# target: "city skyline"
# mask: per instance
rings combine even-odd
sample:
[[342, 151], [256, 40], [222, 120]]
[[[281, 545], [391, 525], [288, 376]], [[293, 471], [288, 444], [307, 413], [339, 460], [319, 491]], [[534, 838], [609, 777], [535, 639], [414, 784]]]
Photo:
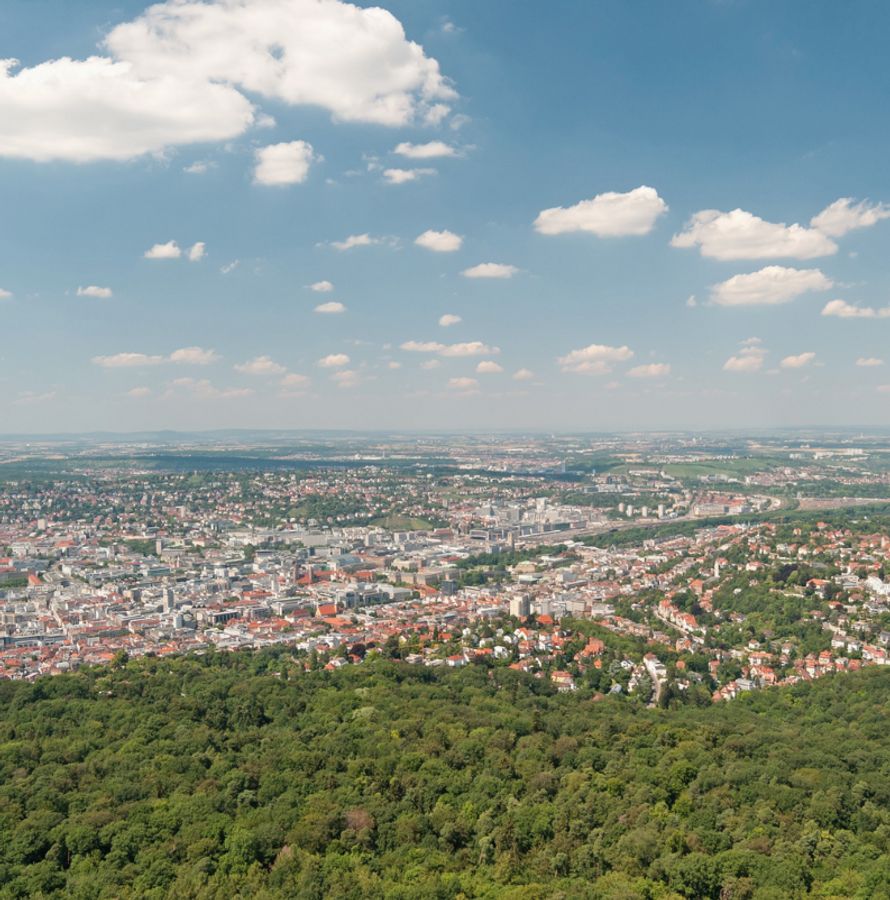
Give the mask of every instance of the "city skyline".
[[878, 426], [887, 421], [890, 389], [881, 330], [890, 315], [886, 247], [890, 229], [890, 187], [883, 158], [888, 128], [878, 115], [890, 72], [879, 40], [890, 13], [874, 3], [819, 4], [820, 15], [803, 18], [796, 4], [699, 0], [669, 10], [659, 4], [565, 4], [545, 20], [532, 7], [395, 1], [375, 10], [331, 0], [217, 0], [211, 3], [12, 2], [0, 14], [0, 182], [7, 208], [0, 251], [0, 311], [8, 334], [0, 355], [2, 433], [246, 429], [507, 430], [573, 431]]

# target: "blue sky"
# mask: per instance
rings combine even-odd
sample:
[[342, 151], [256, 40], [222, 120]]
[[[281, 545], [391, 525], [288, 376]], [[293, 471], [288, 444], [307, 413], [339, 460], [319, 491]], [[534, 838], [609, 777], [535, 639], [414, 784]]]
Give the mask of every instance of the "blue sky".
[[[873, 2], [765, 2], [564, 2], [548, 5], [410, 0], [375, 11], [330, 0], [224, 0], [159, 4], [6, 0], [0, 7], [0, 59], [14, 59], [0, 76], [0, 310], [6, 339], [0, 349], [0, 432], [238, 427], [641, 429], [886, 424], [890, 407], [889, 175], [887, 170], [889, 65], [884, 46], [890, 7]], [[367, 243], [340, 250], [334, 245], [365, 234]]]

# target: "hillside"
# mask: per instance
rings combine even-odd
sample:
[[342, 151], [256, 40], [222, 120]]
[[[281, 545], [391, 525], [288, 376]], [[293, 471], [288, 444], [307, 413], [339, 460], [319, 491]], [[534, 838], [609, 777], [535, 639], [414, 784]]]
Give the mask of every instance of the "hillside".
[[543, 682], [500, 668], [439, 672], [380, 661], [331, 673], [303, 674], [285, 652], [135, 662], [27, 683], [0, 683], [0, 897], [425, 898], [705, 898], [769, 900], [792, 897], [890, 898], [890, 671], [874, 669], [706, 708], [648, 709], [628, 699], [556, 694]]

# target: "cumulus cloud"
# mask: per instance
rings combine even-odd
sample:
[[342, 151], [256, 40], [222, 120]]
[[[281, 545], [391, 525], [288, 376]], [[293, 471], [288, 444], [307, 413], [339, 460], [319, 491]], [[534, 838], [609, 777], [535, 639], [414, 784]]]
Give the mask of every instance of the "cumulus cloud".
[[856, 365], [859, 367], [878, 367], [884, 365], [884, 361], [882, 359], [874, 357], [861, 357], [856, 360]]
[[451, 314], [444, 314], [438, 319], [438, 324], [442, 327], [450, 327], [460, 323], [462, 319], [459, 315]]
[[288, 373], [283, 377], [279, 383], [281, 387], [289, 391], [297, 392], [304, 391], [310, 385], [310, 378], [304, 375], [295, 373]]
[[382, 241], [378, 238], [371, 237], [367, 232], [362, 234], [351, 235], [341, 241], [334, 241], [331, 245], [336, 249], [340, 251], [344, 251], [352, 249], [356, 247], [369, 246], [378, 244]]
[[668, 206], [654, 188], [643, 185], [626, 193], [606, 192], [568, 207], [556, 207], [541, 211], [534, 223], [534, 227], [540, 234], [553, 235], [576, 232], [588, 232], [602, 238], [645, 235], [651, 232], [658, 218], [668, 211]]
[[94, 56], [84, 60], [60, 58], [16, 71], [17, 60], [0, 60], [0, 120], [5, 124], [0, 132], [0, 156], [44, 161], [61, 160], [83, 163], [101, 160], [126, 160], [146, 154], [155, 154], [177, 144], [228, 140], [244, 132], [255, 121], [252, 102], [228, 85], [198, 78], [182, 78], [161, 73], [147, 78], [129, 61], [117, 61], [104, 57]]
[[798, 259], [808, 259], [834, 254], [838, 246], [820, 230], [807, 228], [798, 224], [771, 223], [741, 209], [735, 209], [729, 212], [714, 210], [703, 210], [694, 214], [683, 230], [672, 238], [671, 246], [678, 248], [698, 247], [702, 256], [720, 260], [765, 259], [787, 257]]
[[255, 152], [254, 183], [267, 186], [286, 186], [303, 183], [306, 179], [312, 163], [318, 158], [310, 144], [301, 140], [275, 144], [259, 148]]
[[127, 395], [132, 398], [139, 399], [150, 396], [152, 392], [150, 388], [142, 386], [138, 387], [135, 387], [127, 391]]
[[64, 57], [19, 70], [16, 60], [0, 61], [0, 155], [38, 160], [124, 160], [183, 144], [229, 140], [266, 119], [246, 96], [325, 109], [338, 121], [370, 122], [390, 126], [442, 121], [457, 94], [419, 45], [407, 39], [400, 21], [380, 7], [362, 8], [337, 0], [169, 0], [150, 6], [142, 15], [111, 30], [103, 45], [106, 55], [79, 60]]
[[199, 241], [192, 245], [188, 252], [188, 259], [192, 262], [197, 262], [203, 259], [206, 253], [206, 246], [205, 242], [201, 242]]
[[196, 365], [209, 365], [219, 360], [220, 356], [212, 349], [205, 349], [198, 346], [192, 346], [179, 349], [170, 354], [169, 359], [170, 363]]
[[[78, 287], [76, 293], [78, 297], [87, 297], [103, 299], [107, 299], [113, 297], [113, 292], [111, 288], [93, 285], [85, 287]], [[2, 292], [0, 292], [0, 297], [2, 297]]]
[[45, 392], [25, 391], [21, 392], [13, 402], [17, 406], [22, 406], [33, 405], [51, 401], [57, 397], [57, 391], [54, 390]]
[[406, 39], [402, 25], [392, 14], [378, 7], [362, 8], [335, 0], [224, 0], [214, 3], [170, 2], [150, 7], [140, 18], [113, 29], [106, 43], [117, 57], [131, 60], [138, 69], [150, 75], [169, 74], [184, 79], [201, 78], [211, 82], [234, 84], [249, 92], [295, 105], [319, 106], [330, 111], [336, 119], [400, 126], [425, 116], [433, 105], [456, 98], [455, 92], [440, 73], [437, 61], [426, 57], [421, 46]]
[[451, 344], [444, 344], [432, 341], [420, 342], [411, 340], [400, 344], [402, 350], [410, 352], [427, 353], [434, 354], [445, 357], [468, 357], [486, 355], [496, 355], [500, 353], [500, 348], [488, 345], [479, 341], [463, 342]]
[[431, 141], [423, 144], [415, 144], [408, 142], [399, 143], [393, 152], [398, 155], [412, 159], [427, 159], [453, 157], [457, 155], [457, 151], [453, 146], [441, 141]]
[[736, 275], [711, 287], [711, 301], [718, 305], [729, 306], [777, 305], [788, 302], [807, 292], [829, 290], [834, 283], [818, 269], [796, 269], [772, 265], [752, 273]]
[[0, 300], [10, 299], [13, 295], [13, 293], [7, 290], [0, 288]]
[[276, 362], [267, 355], [261, 355], [249, 361], [235, 365], [234, 368], [238, 373], [254, 376], [270, 376], [283, 375], [286, 371], [286, 367]]
[[309, 286], [309, 289], [317, 293], [329, 293], [334, 290], [334, 286], [329, 280], [323, 280], [314, 283]]
[[322, 358], [318, 361], [318, 365], [323, 368], [338, 368], [346, 366], [350, 363], [350, 358], [347, 354], [341, 353], [337, 353], [333, 354], [330, 354]]
[[811, 226], [832, 237], [841, 237], [851, 231], [873, 226], [879, 221], [890, 217], [890, 206], [881, 203], [873, 204], [866, 200], [857, 203], [851, 198], [841, 198], [828, 206], [811, 220]]
[[203, 400], [217, 400], [242, 399], [253, 395], [253, 390], [246, 388], [219, 388], [215, 386], [207, 379], [196, 379], [189, 377], [184, 377], [171, 380], [168, 389], [168, 393], [173, 393], [178, 390], [185, 393], [194, 399]]
[[449, 379], [448, 384], [448, 389], [465, 393], [474, 393], [478, 391], [479, 385], [478, 381], [471, 377], [462, 376]]
[[315, 312], [321, 314], [341, 314], [346, 311], [346, 307], [343, 303], [336, 301], [330, 301], [317, 305], [314, 309]]
[[723, 369], [730, 372], [751, 374], [761, 370], [766, 356], [766, 352], [758, 338], [749, 338], [741, 343], [738, 353], [730, 357], [723, 365]]
[[440, 368], [442, 364], [440, 360], [436, 359], [430, 359], [425, 361], [421, 364], [421, 368], [425, 370], [432, 370]]
[[512, 378], [517, 381], [530, 381], [535, 377], [534, 372], [527, 368], [521, 368], [513, 374]]
[[447, 230], [439, 231], [431, 230], [427, 230], [416, 238], [414, 242], [416, 245], [434, 252], [444, 253], [449, 252], [455, 252], [461, 248], [463, 241], [463, 237]]
[[144, 258], [151, 260], [158, 260], [177, 259], [181, 257], [182, 251], [176, 242], [172, 240], [162, 244], [160, 243], [154, 245], [144, 253]]
[[636, 366], [626, 371], [629, 377], [644, 379], [653, 378], [662, 378], [670, 375], [671, 369], [670, 364], [658, 363], [654, 363]]
[[336, 383], [338, 387], [345, 388], [351, 388], [357, 386], [360, 382], [360, 377], [358, 373], [352, 370], [347, 369], [343, 369], [332, 374], [331, 379]]
[[827, 302], [820, 315], [825, 316], [845, 318], [885, 318], [890, 317], [890, 306], [880, 308], [866, 307], [855, 305], [841, 299], [837, 299]]
[[779, 366], [784, 369], [797, 369], [802, 368], [808, 365], [816, 358], [816, 353], [807, 351], [796, 355], [789, 355], [782, 359]]
[[494, 361], [489, 360], [485, 360], [478, 363], [475, 371], [480, 374], [498, 374], [504, 371], [501, 365]]
[[177, 349], [167, 356], [134, 352], [123, 352], [111, 355], [96, 356], [91, 360], [94, 364], [104, 368], [127, 368], [159, 365], [167, 363], [189, 365], [208, 365], [221, 359], [214, 350], [209, 350], [196, 346]]
[[616, 347], [597, 344], [591, 344], [584, 348], [571, 351], [557, 360], [563, 372], [597, 375], [610, 373], [614, 364], [630, 360], [634, 355], [633, 351], [627, 346]]
[[488, 262], [479, 264], [462, 271], [464, 277], [476, 279], [507, 279], [518, 273], [519, 269], [513, 265]]
[[96, 356], [92, 358], [93, 364], [106, 368], [122, 368], [152, 366], [164, 363], [166, 358], [160, 355], [151, 355], [134, 352], [123, 352], [112, 355]]
[[383, 176], [387, 183], [394, 185], [399, 185], [415, 181], [423, 177], [437, 174], [437, 170], [430, 168], [402, 169], [401, 168], [388, 168], [383, 171]]

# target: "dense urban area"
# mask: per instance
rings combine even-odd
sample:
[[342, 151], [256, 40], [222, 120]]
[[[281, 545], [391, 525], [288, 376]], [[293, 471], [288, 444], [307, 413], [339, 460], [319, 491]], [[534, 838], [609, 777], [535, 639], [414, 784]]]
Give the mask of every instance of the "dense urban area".
[[582, 440], [453, 439], [410, 442], [394, 439], [268, 450], [257, 446], [155, 449], [96, 446], [62, 455], [6, 447], [0, 475], [0, 677], [28, 678], [131, 657], [289, 646], [308, 668], [360, 665], [370, 653], [429, 667], [508, 666], [550, 681], [560, 690], [629, 693], [651, 704], [728, 699], [741, 693], [888, 662], [890, 579], [884, 580], [890, 533], [879, 499], [888, 488], [887, 451], [880, 443], [699, 445], [695, 439]]
[[890, 485], [890, 441], [869, 435], [739, 436], [231, 436], [2, 442], [0, 457], [0, 897], [234, 896], [698, 898], [887, 897], [890, 758], [883, 743], [890, 688]]

